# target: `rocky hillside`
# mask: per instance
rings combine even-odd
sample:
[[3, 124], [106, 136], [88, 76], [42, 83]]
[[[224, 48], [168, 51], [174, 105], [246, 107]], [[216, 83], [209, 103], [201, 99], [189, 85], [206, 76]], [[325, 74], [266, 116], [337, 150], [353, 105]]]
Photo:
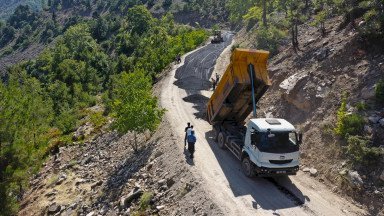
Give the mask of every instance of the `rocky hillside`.
[[[301, 148], [302, 169], [306, 172], [312, 171], [318, 180], [329, 185], [335, 193], [350, 195], [362, 203], [368, 206], [372, 214], [383, 214], [384, 190], [384, 159], [382, 153], [384, 149], [384, 107], [378, 96], [380, 81], [384, 79], [384, 54], [381, 47], [361, 37], [351, 25], [341, 28], [342, 17], [337, 17], [326, 22], [327, 30], [323, 37], [317, 28], [304, 24], [299, 26], [299, 50], [295, 51], [289, 44], [279, 48], [280, 52], [269, 61], [270, 74], [273, 84], [261, 101], [259, 115], [285, 118], [296, 125], [300, 125], [301, 130], [304, 134], [304, 142]], [[342, 123], [344, 132], [337, 131]], [[240, 40], [244, 45], [249, 42]]]
[[173, 146], [179, 145], [169, 129], [167, 122], [163, 122], [159, 129], [149, 140], [145, 141], [148, 137], [143, 136], [139, 138], [145, 143], [140, 148], [137, 154], [133, 152], [131, 143], [133, 139], [132, 133], [121, 137], [112, 132], [103, 134], [92, 139], [80, 146], [61, 147], [58, 153], [45, 163], [44, 167], [30, 182], [31, 188], [24, 196], [19, 215], [72, 215], [76, 214], [85, 215], [117, 215], [121, 214], [138, 215], [218, 215], [221, 211], [209, 199], [201, 187], [201, 181], [194, 176], [185, 161], [176, 158], [182, 158], [183, 153]]

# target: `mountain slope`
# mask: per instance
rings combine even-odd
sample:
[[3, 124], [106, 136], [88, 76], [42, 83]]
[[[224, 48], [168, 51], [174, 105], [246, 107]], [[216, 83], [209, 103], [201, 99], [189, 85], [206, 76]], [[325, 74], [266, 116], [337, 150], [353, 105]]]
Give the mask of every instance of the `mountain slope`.
[[[295, 52], [291, 46], [280, 47], [282, 51], [270, 60], [270, 74], [273, 84], [260, 102], [259, 114], [284, 118], [297, 125], [304, 133], [304, 142], [301, 148], [302, 171], [313, 167], [318, 171], [316, 179], [331, 186], [335, 193], [352, 196], [360, 202], [369, 207], [371, 214], [375, 215], [383, 211], [384, 178], [379, 176], [384, 172], [382, 168], [384, 164], [382, 154], [384, 143], [384, 125], [377, 122], [384, 117], [384, 110], [382, 105], [375, 97], [375, 87], [384, 77], [384, 55], [381, 49], [361, 38], [357, 31], [350, 27], [340, 30], [338, 27], [342, 20], [341, 16], [326, 21], [327, 31], [326, 36], [322, 36], [318, 29], [304, 24], [299, 27], [299, 35], [300, 51]], [[348, 132], [352, 135], [337, 135], [335, 131], [340, 120], [340, 111], [343, 103], [346, 103], [346, 116], [356, 116], [360, 123], [349, 123], [348, 127], [358, 127], [359, 130]], [[370, 140], [362, 147], [357, 147], [364, 140]], [[357, 148], [355, 152], [351, 150]]]
[[29, 5], [33, 10], [37, 11], [42, 9], [44, 0], [1, 0], [0, 3], [0, 20], [3, 19], [7, 19], [13, 12], [16, 8], [17, 6], [22, 5]]

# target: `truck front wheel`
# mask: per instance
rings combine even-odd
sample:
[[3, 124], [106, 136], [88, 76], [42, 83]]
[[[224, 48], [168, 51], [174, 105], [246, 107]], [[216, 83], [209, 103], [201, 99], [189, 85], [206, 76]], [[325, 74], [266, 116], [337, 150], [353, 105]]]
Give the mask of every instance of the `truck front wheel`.
[[225, 134], [223, 132], [219, 132], [218, 137], [218, 145], [221, 149], [225, 149], [226, 148], [225, 143]]
[[252, 163], [249, 158], [250, 157], [245, 157], [242, 161], [242, 169], [244, 174], [248, 177], [252, 177], [254, 176], [254, 172]]

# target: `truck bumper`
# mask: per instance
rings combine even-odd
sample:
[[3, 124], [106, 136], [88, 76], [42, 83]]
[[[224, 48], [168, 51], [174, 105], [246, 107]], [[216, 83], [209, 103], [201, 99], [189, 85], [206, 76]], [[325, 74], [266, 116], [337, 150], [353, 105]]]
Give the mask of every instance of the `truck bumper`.
[[259, 167], [255, 166], [255, 173], [259, 176], [265, 177], [272, 176], [277, 176], [296, 175], [297, 171], [299, 170], [299, 166], [289, 167], [279, 168], [275, 168]]

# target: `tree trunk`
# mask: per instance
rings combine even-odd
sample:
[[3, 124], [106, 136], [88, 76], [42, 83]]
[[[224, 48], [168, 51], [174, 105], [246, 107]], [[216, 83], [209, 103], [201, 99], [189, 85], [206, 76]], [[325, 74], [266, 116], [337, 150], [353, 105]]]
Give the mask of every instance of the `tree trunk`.
[[324, 37], [326, 33], [325, 24], [326, 23], [322, 22], [320, 24], [320, 29], [322, 36], [323, 37]]
[[297, 48], [299, 44], [298, 39], [298, 28], [297, 19], [295, 19], [295, 25], [294, 23], [295, 29], [295, 40], [296, 46]]
[[291, 26], [291, 31], [292, 41], [292, 45], [295, 51], [297, 49], [299, 44], [298, 41], [298, 27], [296, 18], [293, 18]]
[[134, 140], [133, 149], [136, 154], [138, 151], [137, 137], [137, 133], [138, 132], [134, 131]]
[[263, 4], [262, 8], [263, 6], [263, 11], [262, 18], [264, 27], [267, 27], [267, 19], [266, 15], [267, 11], [266, 0], [263, 0], [262, 4]]

